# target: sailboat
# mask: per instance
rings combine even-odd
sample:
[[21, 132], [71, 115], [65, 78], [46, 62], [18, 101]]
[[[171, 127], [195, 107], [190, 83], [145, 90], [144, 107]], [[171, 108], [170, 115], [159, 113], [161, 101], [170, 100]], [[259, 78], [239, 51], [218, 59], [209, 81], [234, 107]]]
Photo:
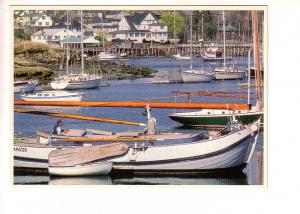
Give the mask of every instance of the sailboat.
[[[224, 109], [201, 109], [200, 111], [177, 113], [173, 113], [168, 116], [173, 120], [188, 126], [194, 127], [207, 128], [209, 129], [224, 128], [224, 127], [230, 119], [230, 116], [234, 114], [236, 118], [244, 124], [249, 124], [263, 116], [262, 98], [261, 83], [261, 78], [260, 71], [261, 73], [259, 58], [259, 46], [257, 21], [256, 12], [252, 11], [254, 32], [253, 33], [253, 43], [255, 56], [256, 74], [257, 96], [257, 104], [248, 111], [243, 110], [235, 111]], [[248, 75], [248, 104], [250, 104], [250, 75]], [[249, 74], [250, 72], [250, 52], [249, 50], [248, 69]]]
[[224, 50], [223, 63], [223, 67], [219, 67], [215, 68], [214, 73], [215, 71], [215, 79], [218, 80], [227, 80], [238, 79], [242, 79], [246, 77], [246, 72], [244, 71], [240, 71], [235, 67], [227, 67], [226, 64], [226, 48], [225, 44], [226, 40], [225, 35], [225, 13], [223, 10], [223, 44]]
[[102, 20], [102, 43], [103, 51], [98, 54], [96, 58], [99, 60], [107, 60], [118, 59], [119, 57], [118, 55], [110, 53], [105, 51], [104, 38], [103, 23], [103, 17]]
[[202, 69], [201, 70], [197, 70], [193, 69], [192, 64], [192, 26], [192, 13], [190, 16], [190, 70], [188, 70], [182, 71], [182, 78], [184, 83], [201, 82], [209, 82], [212, 80], [213, 74], [206, 71]]
[[[82, 13], [82, 9], [81, 12], [81, 73], [77, 74], [71, 73], [69, 75], [68, 70], [69, 53], [68, 46], [68, 42], [67, 43], [67, 58], [66, 62], [67, 74], [63, 76], [56, 79], [50, 83], [51, 87], [56, 90], [62, 90], [83, 89], [87, 89], [96, 88], [100, 85], [99, 84], [102, 77], [100, 76], [88, 74], [84, 72], [84, 61], [83, 40], [83, 29], [82, 24], [83, 26]], [[68, 19], [68, 10], [67, 13], [67, 31], [68, 29], [68, 24], [69, 26]], [[68, 38], [67, 36], [67, 42]]]
[[[184, 56], [180, 55], [178, 52], [174, 55], [172, 56], [177, 60], [188, 60], [192, 58], [189, 56]], [[175, 9], [173, 13], [174, 17], [173, 24], [174, 36], [173, 36], [174, 38], [174, 42], [176, 48], [177, 46], [177, 40], [175, 30], [176, 29], [175, 26], [175, 20], [176, 14]]]

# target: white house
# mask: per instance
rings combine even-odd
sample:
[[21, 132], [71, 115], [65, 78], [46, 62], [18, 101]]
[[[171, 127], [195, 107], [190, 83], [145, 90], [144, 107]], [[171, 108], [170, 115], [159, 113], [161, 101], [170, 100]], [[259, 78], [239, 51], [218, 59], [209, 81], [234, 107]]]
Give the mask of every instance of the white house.
[[31, 26], [34, 27], [48, 27], [52, 26], [53, 22], [52, 18], [44, 13], [40, 13], [36, 14], [32, 14], [31, 17]]
[[70, 30], [68, 31], [65, 29], [45, 29], [41, 30], [32, 34], [31, 37], [31, 41], [36, 42], [52, 44], [56, 44], [59, 45], [60, 41], [68, 37], [76, 37], [80, 36], [79, 34], [71, 31]]
[[132, 16], [123, 16], [120, 21], [118, 30], [110, 33], [107, 38], [108, 41], [115, 39], [130, 40], [137, 43], [142, 43], [143, 41], [147, 41], [164, 42], [168, 41], [168, 30], [167, 25], [161, 24], [154, 15], [150, 12], [145, 12], [141, 13], [136, 13]]

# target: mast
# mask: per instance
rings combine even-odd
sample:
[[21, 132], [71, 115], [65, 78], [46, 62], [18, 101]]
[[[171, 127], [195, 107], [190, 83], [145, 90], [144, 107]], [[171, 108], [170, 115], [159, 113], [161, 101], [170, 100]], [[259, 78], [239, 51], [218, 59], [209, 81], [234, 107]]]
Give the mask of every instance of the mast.
[[223, 44], [224, 54], [224, 58], [223, 65], [225, 69], [226, 66], [226, 54], [225, 39], [225, 12], [223, 9]]
[[67, 15], [66, 13], [67, 18], [66, 16], [67, 20], [67, 48], [66, 46], [67, 52], [66, 67], [66, 73], [68, 76], [69, 72], [69, 36], [68, 31], [69, 33], [69, 27], [68, 10], [66, 11]]
[[191, 71], [193, 67], [192, 66], [192, 12], [191, 10], [190, 21], [190, 58], [191, 56], [190, 61], [190, 69]]
[[85, 73], [84, 72], [84, 58], [83, 53], [84, 55], [83, 46], [83, 20], [82, 9], [81, 11], [81, 74]]
[[253, 35], [253, 41], [255, 61], [255, 71], [256, 75], [257, 91], [257, 95], [258, 101], [257, 105], [258, 111], [262, 111], [263, 106], [262, 105], [262, 94], [261, 77], [260, 64], [259, 41], [258, 22], [257, 15], [257, 11], [252, 11], [252, 17]]

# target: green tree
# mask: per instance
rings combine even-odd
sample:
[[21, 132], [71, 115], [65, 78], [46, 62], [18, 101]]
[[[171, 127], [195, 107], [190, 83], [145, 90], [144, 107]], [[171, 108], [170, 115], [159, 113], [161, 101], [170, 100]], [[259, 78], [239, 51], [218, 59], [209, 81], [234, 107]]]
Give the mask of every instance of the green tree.
[[217, 25], [216, 20], [211, 12], [212, 11], [204, 11], [203, 14], [203, 22], [204, 22], [203, 26], [204, 30], [204, 34], [205, 38], [212, 40], [216, 38], [217, 30]]
[[[160, 18], [160, 22], [167, 25], [168, 27], [168, 32], [173, 38], [174, 32], [174, 12], [168, 12], [161, 14]], [[186, 23], [186, 22], [183, 16], [177, 12], [175, 14], [175, 32], [176, 38], [177, 38], [181, 35]]]

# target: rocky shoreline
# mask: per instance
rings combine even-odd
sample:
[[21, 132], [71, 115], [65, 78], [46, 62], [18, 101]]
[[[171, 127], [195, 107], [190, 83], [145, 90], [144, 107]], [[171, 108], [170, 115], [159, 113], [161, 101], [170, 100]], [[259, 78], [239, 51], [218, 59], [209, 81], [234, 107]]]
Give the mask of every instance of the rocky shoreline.
[[[16, 41], [14, 45], [14, 79], [31, 80], [36, 79], [42, 84], [46, 84], [48, 83], [61, 73], [62, 75], [66, 69], [65, 66], [65, 56], [64, 49], [42, 44], [25, 41]], [[128, 65], [124, 59], [113, 61], [98, 61], [93, 58], [89, 57], [85, 59], [85, 73], [93, 73], [102, 75], [105, 80], [119, 80], [152, 77], [158, 71], [145, 67]], [[69, 65], [70, 70], [78, 72], [81, 67], [80, 62], [80, 57], [71, 54], [70, 62], [73, 63]]]

